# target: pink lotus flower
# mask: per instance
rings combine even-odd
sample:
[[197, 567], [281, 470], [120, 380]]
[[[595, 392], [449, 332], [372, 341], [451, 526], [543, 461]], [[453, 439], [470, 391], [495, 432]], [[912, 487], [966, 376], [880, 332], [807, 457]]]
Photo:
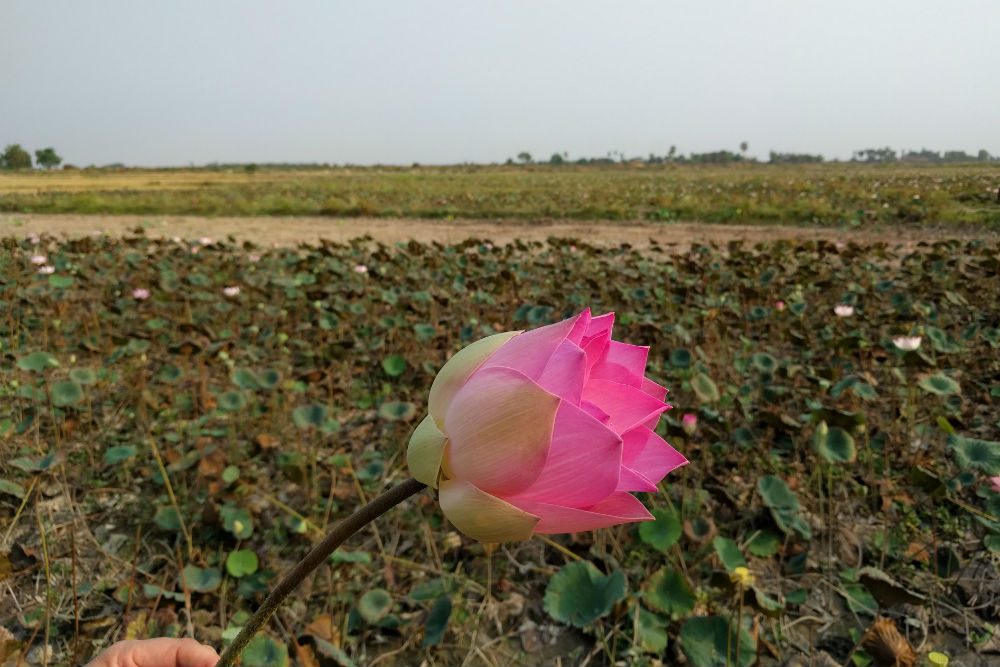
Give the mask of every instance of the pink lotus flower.
[[1000, 493], [1000, 476], [995, 476], [990, 478], [991, 487], [992, 491], [996, 493]]
[[47, 264], [47, 257], [44, 255], [33, 255], [30, 259], [30, 263], [37, 265], [43, 265]]
[[354, 267], [354, 272], [358, 273], [359, 274], [368, 274], [368, 267], [362, 264], [359, 264]]
[[47, 275], [53, 274], [55, 271], [54, 267], [50, 265], [43, 265], [36, 271], [40, 274]]
[[199, 243], [204, 246], [210, 245], [213, 243], [213, 239], [210, 237], [202, 237], [199, 239]]
[[682, 429], [688, 436], [693, 435], [697, 428], [698, 419], [695, 414], [688, 413], [683, 415], [682, 420]]
[[775, 302], [774, 306], [776, 310], [780, 312], [785, 310], [786, 306], [785, 302], [781, 300], [779, 300]]
[[613, 312], [593, 318], [588, 310], [564, 321], [527, 332], [507, 332], [487, 337], [464, 348], [448, 361], [433, 381], [428, 402], [429, 414], [411, 435], [407, 455], [409, 470], [416, 479], [438, 489], [442, 511], [457, 529], [479, 541], [496, 542], [527, 539], [533, 534], [571, 533], [653, 518], [631, 491], [652, 492], [667, 473], [688, 461], [653, 431], [661, 413], [670, 408], [663, 400], [667, 390], [643, 376], [649, 348], [612, 341]]
[[150, 290], [145, 288], [136, 288], [132, 290], [132, 297], [137, 300], [145, 300], [149, 298], [150, 294]]
[[228, 286], [223, 289], [223, 294], [228, 297], [237, 297], [240, 293], [240, 286]]

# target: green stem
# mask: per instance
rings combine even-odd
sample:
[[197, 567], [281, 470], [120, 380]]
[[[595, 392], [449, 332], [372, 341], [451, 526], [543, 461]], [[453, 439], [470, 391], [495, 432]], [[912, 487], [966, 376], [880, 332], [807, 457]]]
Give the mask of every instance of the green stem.
[[215, 667], [232, 667], [244, 648], [269, 619], [284, 600], [312, 571], [327, 559], [334, 550], [350, 537], [373, 520], [411, 496], [424, 489], [426, 485], [413, 479], [407, 479], [376, 498], [342, 521], [296, 565], [287, 574], [273, 590], [239, 633], [231, 645], [225, 650]]

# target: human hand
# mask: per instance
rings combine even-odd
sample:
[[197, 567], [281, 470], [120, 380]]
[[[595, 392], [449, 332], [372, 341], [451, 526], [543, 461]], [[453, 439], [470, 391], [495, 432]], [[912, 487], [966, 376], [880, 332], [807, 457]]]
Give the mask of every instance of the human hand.
[[94, 658], [86, 667], [213, 667], [219, 659], [217, 652], [211, 647], [190, 639], [157, 638], [145, 640], [130, 640], [117, 642]]

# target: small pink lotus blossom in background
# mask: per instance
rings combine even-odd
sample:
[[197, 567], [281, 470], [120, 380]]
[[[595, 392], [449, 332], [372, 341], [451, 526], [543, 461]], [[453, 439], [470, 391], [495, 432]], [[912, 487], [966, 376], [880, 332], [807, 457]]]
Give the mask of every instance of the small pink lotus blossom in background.
[[200, 247], [196, 246], [192, 246], [190, 249], [191, 254], [198, 254]]
[[223, 294], [228, 297], [237, 297], [240, 293], [240, 286], [228, 286], [223, 289]]
[[783, 300], [779, 300], [775, 302], [774, 306], [776, 310], [780, 312], [785, 310], [786, 306], [785, 302]]
[[569, 247], [569, 251], [572, 253], [576, 253], [577, 251], [577, 247], [574, 245], [570, 245]]
[[37, 265], [43, 265], [47, 264], [47, 257], [44, 255], [33, 255], [30, 259], [30, 263]]
[[40, 274], [47, 275], [53, 274], [55, 272], [55, 268], [50, 265], [44, 265], [39, 267], [37, 272]]
[[900, 336], [892, 339], [893, 344], [901, 351], [914, 351], [920, 347], [922, 340], [922, 336]]
[[491, 250], [495, 247], [493, 246], [495, 245], [490, 242], [485, 242], [483, 245], [485, 249], [490, 250]]
[[38, 245], [40, 242], [40, 236], [34, 233], [30, 233], [27, 238], [32, 245]]
[[247, 258], [249, 262], [254, 263], [260, 262], [261, 256], [258, 254], [252, 253], [254, 254], [249, 254]]
[[210, 237], [202, 237], [199, 239], [199, 243], [204, 246], [210, 245], [213, 243], [213, 239]]
[[132, 297], [137, 300], [147, 300], [150, 296], [150, 290], [145, 288], [136, 288], [132, 290]]
[[355, 273], [362, 274], [367, 274], [368, 270], [367, 266], [363, 264], [358, 264], [353, 269]]
[[854, 307], [850, 305], [846, 304], [839, 304], [833, 308], [835, 313], [838, 317], [849, 317], [854, 315]]
[[697, 428], [698, 419], [696, 415], [691, 413], [683, 414], [682, 421], [682, 428], [688, 436], [693, 435]]
[[661, 414], [671, 407], [664, 402], [667, 390], [644, 376], [649, 348], [611, 340], [614, 313], [593, 317], [588, 310], [564, 321], [527, 332], [502, 332], [471, 344], [453, 356], [436, 376], [429, 393], [428, 415], [415, 429], [408, 444], [407, 463], [414, 478], [437, 489], [443, 513], [459, 531], [483, 543], [528, 540], [532, 535], [579, 532], [654, 518], [631, 491], [654, 492], [665, 475], [688, 461], [654, 431]]
[[991, 485], [991, 490], [996, 493], [1000, 493], [1000, 476], [989, 477]]

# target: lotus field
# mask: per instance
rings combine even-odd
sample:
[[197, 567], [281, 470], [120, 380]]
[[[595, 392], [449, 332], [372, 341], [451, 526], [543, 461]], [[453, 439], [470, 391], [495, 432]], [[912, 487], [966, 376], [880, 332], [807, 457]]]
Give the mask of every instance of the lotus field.
[[[234, 639], [278, 579], [342, 518], [408, 476], [407, 443], [427, 415], [430, 384], [449, 357], [472, 342], [503, 331], [534, 329], [584, 312], [615, 312], [615, 339], [649, 348], [645, 377], [670, 391], [655, 431], [689, 461], [638, 499], [655, 519], [582, 533], [531, 535], [531, 527], [481, 543], [447, 520], [433, 488], [417, 494], [354, 536], [305, 580], [242, 653], [245, 667], [408, 665], [688, 665], [695, 667], [775, 665], [823, 650], [839, 665], [884, 665], [886, 645], [901, 665], [938, 650], [975, 666], [1000, 657], [1000, 242], [967, 240], [894, 246], [812, 241], [671, 248], [668, 228], [645, 249], [593, 246], [578, 238], [539, 242], [381, 245], [369, 239], [277, 249], [220, 239], [165, 240], [144, 237], [6, 238], [0, 257], [0, 664], [81, 664], [118, 638], [190, 636], [222, 648]], [[437, 480], [439, 455], [426, 480]]]

